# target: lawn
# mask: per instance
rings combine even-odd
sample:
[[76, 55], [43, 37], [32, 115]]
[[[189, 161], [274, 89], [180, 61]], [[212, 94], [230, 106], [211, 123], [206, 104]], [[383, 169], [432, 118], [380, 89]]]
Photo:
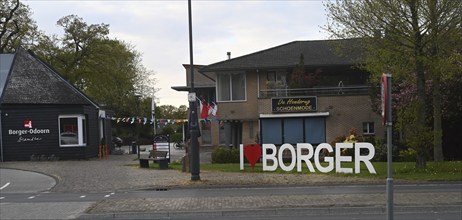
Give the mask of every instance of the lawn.
[[[444, 162], [427, 162], [427, 168], [420, 170], [415, 168], [415, 162], [393, 162], [393, 179], [410, 180], [437, 181], [462, 181], [462, 161], [446, 161]], [[262, 167], [262, 163], [257, 163], [253, 171], [249, 164], [245, 164], [244, 170], [239, 170], [239, 164], [200, 164], [200, 170], [223, 172], [248, 172], [263, 173]], [[356, 176], [364, 178], [381, 179], [387, 178], [387, 162], [372, 162], [377, 174], [370, 174], [363, 163], [361, 165], [361, 174], [350, 174], [336, 173], [333, 171], [322, 175], [347, 176]], [[181, 170], [182, 165], [173, 163], [169, 165], [171, 169]], [[289, 172], [284, 171], [279, 168], [273, 173], [288, 173], [301, 174], [296, 172], [296, 167], [293, 171]], [[310, 175], [310, 173], [306, 165], [302, 165], [302, 174]], [[349, 167], [354, 168], [354, 163], [348, 163], [342, 162], [342, 167]], [[315, 166], [316, 174], [322, 174], [321, 172], [317, 171]], [[158, 168], [157, 165], [153, 165], [153, 168]], [[327, 164], [323, 164], [325, 167]]]

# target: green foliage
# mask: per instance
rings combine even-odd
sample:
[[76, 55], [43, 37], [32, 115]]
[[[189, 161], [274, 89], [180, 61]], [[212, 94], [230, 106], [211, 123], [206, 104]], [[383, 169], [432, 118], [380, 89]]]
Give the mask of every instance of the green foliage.
[[161, 130], [160, 134], [165, 135], [171, 135], [175, 132], [174, 125], [170, 124], [163, 126]]
[[[425, 164], [421, 164], [425, 162], [430, 156], [429, 154], [432, 148], [433, 138], [432, 129], [429, 127], [424, 127], [417, 123], [418, 119], [417, 120], [418, 115], [417, 113], [422, 106], [418, 102], [414, 100], [407, 104], [409, 105], [401, 108], [398, 112], [397, 128], [402, 132], [404, 141], [407, 147], [408, 147], [407, 152], [413, 152], [409, 150], [411, 148], [415, 153], [417, 159], [413, 161], [419, 162], [420, 161], [422, 162], [416, 166], [423, 168], [425, 167]], [[403, 153], [407, 153], [404, 150]]]
[[[435, 152], [441, 151], [441, 105], [435, 104], [431, 105], [426, 98], [425, 80], [432, 80], [435, 85], [430, 90], [434, 100], [440, 100], [446, 98], [439, 91], [441, 86], [440, 82], [456, 79], [453, 75], [461, 71], [460, 58], [460, 48], [462, 48], [462, 39], [460, 22], [462, 18], [462, 1], [399, 1], [377, 0], [373, 1], [333, 1], [326, 3], [327, 15], [329, 19], [329, 23], [326, 28], [335, 38], [361, 38], [364, 58], [361, 62], [363, 68], [372, 74], [371, 81], [376, 83], [380, 79], [379, 75], [386, 71], [392, 73], [394, 82], [407, 82], [415, 85], [416, 91], [415, 99], [420, 105], [417, 110], [410, 108], [403, 109], [410, 113], [403, 113], [397, 117], [407, 116], [406, 122], [410, 122], [410, 114], [414, 115], [412, 124], [407, 124], [408, 128], [406, 144], [417, 152], [417, 161], [416, 165], [425, 167], [425, 155], [429, 144], [423, 143], [430, 140], [428, 124], [432, 124], [433, 119], [434, 137], [435, 141], [434, 148]], [[451, 96], [446, 96], [450, 99], [455, 99]]]
[[27, 47], [31, 45], [36, 43], [42, 35], [39, 31], [35, 21], [32, 18], [32, 13], [27, 5], [25, 5], [18, 0], [2, 0], [0, 4], [0, 19], [2, 19], [0, 22], [0, 53], [9, 53], [13, 52], [19, 46]]
[[410, 148], [402, 150], [399, 151], [400, 158], [399, 156], [400, 161], [407, 162], [415, 162], [417, 153], [414, 149]]
[[290, 87], [290, 88], [294, 89], [301, 88], [310, 88], [317, 85], [319, 82], [319, 75], [321, 72], [320, 68], [316, 69], [313, 73], [306, 73], [305, 69], [304, 60], [304, 55], [300, 53], [300, 57], [299, 62], [293, 70], [291, 74]]
[[240, 162], [239, 155], [239, 149], [235, 148], [230, 148], [216, 147], [212, 152], [212, 163], [220, 163], [224, 164], [229, 163], [238, 163]]
[[181, 133], [174, 133], [170, 136], [171, 138], [171, 142], [178, 143], [183, 141], [183, 134]]
[[185, 105], [182, 105], [178, 107], [176, 107], [172, 105], [161, 105], [156, 108], [156, 116], [157, 118], [172, 119], [187, 119], [188, 109]]
[[[8, 14], [0, 29], [0, 52], [12, 52], [20, 45], [31, 50], [61, 74], [65, 78], [80, 89], [94, 101], [101, 104], [105, 104], [107, 109], [114, 111], [115, 115], [132, 116], [139, 115], [141, 107], [145, 102], [149, 102], [157, 90], [154, 88], [156, 81], [154, 72], [145, 68], [142, 64], [141, 54], [135, 50], [133, 46], [123, 41], [109, 38], [109, 25], [104, 23], [98, 24], [88, 24], [80, 17], [76, 15], [65, 16], [57, 21], [57, 25], [63, 28], [63, 36], [52, 35], [48, 36], [39, 31], [28, 7], [18, 1], [12, 0], [7, 0], [0, 5], [1, 18]], [[141, 99], [135, 94], [141, 94]]]
[[[393, 176], [395, 180], [408, 180], [431, 181], [462, 181], [462, 161], [451, 161], [447, 162], [428, 162], [426, 169], [416, 169], [413, 162], [393, 162]], [[331, 172], [329, 173], [323, 174], [319, 172], [312, 173], [304, 166], [301, 173], [297, 172], [295, 168], [292, 172], [286, 172], [279, 168], [273, 172], [263, 172], [261, 163], [256, 163], [254, 171], [250, 166], [250, 164], [246, 163], [243, 171], [241, 171], [238, 164], [232, 164], [228, 163], [224, 164], [218, 164], [214, 163], [210, 164], [201, 164], [201, 169], [203, 170], [221, 172], [240, 172], [263, 173], [276, 173], [300, 175], [317, 175], [340, 176], [366, 178], [375, 180], [380, 179], [387, 179], [387, 162], [374, 162], [372, 163], [377, 173], [374, 175], [367, 172], [367, 169], [363, 163], [361, 163], [361, 174], [347, 174]], [[354, 162], [346, 163], [342, 163], [342, 167], [349, 168], [354, 168]], [[327, 165], [326, 163], [322, 163], [323, 167]]]

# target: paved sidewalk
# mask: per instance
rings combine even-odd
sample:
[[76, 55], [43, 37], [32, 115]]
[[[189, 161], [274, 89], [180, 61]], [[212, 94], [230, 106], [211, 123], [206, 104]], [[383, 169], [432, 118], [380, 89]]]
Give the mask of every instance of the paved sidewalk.
[[[57, 181], [57, 185], [50, 191], [57, 192], [120, 192], [134, 190], [185, 187], [266, 186], [308, 185], [349, 184], [385, 184], [385, 180], [373, 180], [354, 177], [341, 177], [313, 174], [302, 175], [292, 174], [215, 172], [201, 171], [201, 181], [190, 182], [190, 174], [174, 170], [159, 170], [138, 168], [137, 154], [124, 154], [122, 155], [110, 155], [107, 160], [96, 159], [76, 161], [29, 161], [0, 163], [0, 168], [12, 168], [33, 171], [53, 176]], [[269, 211], [284, 209], [310, 209], [322, 207], [350, 207], [367, 206], [383, 210], [386, 203], [386, 194], [369, 194], [365, 195], [345, 194], [335, 195], [313, 195], [308, 197], [302, 195], [280, 196], [243, 196], [239, 197], [175, 198], [165, 199], [161, 198], [125, 199], [104, 200], [93, 204], [81, 218], [113, 216], [117, 213], [143, 212], [148, 213], [151, 218], [154, 213], [166, 215], [173, 213], [206, 211], [215, 213], [233, 210], [254, 211], [262, 210]], [[446, 193], [395, 193], [395, 205], [400, 206], [423, 206], [427, 205], [439, 207], [452, 206], [462, 206], [462, 193]], [[184, 152], [172, 148], [172, 160], [180, 159]], [[210, 152], [201, 152], [201, 162], [205, 163], [210, 161]], [[394, 181], [398, 184], [402, 181]]]
[[[7, 162], [0, 163], [0, 168], [9, 168], [33, 171], [49, 175], [53, 177], [57, 180], [57, 185], [50, 190], [54, 192], [112, 192], [132, 190], [164, 188], [183, 187], [239, 186], [263, 186], [286, 185], [337, 184], [370, 183], [385, 183], [381, 180], [374, 180], [351, 177], [339, 177], [315, 174], [304, 175], [290, 174], [260, 173], [241, 173], [200, 171], [201, 181], [194, 182], [190, 181], [191, 174], [175, 170], [159, 170], [138, 168], [139, 163], [136, 154], [124, 154], [122, 155], [109, 155], [108, 159], [101, 160], [98, 158], [87, 160], [65, 161], [29, 161]], [[184, 155], [184, 151], [176, 150], [172, 147], [171, 152], [173, 161], [179, 160]], [[201, 163], [205, 163], [210, 162], [210, 151], [201, 152]], [[147, 150], [140, 153], [147, 153]]]
[[[175, 215], [184, 214], [221, 216], [227, 213], [250, 215], [256, 215], [260, 213], [275, 215], [292, 215], [296, 212], [304, 212], [313, 214], [313, 211], [318, 212], [328, 212], [332, 209], [345, 209], [344, 212], [354, 212], [354, 208], [365, 207], [372, 213], [385, 213], [386, 209], [386, 198], [384, 194], [370, 194], [366, 195], [344, 194], [337, 195], [318, 195], [262, 196], [234, 197], [178, 198], [151, 198], [135, 199], [113, 200], [105, 200], [97, 203], [88, 210], [86, 214], [80, 216], [81, 219], [104, 218], [128, 218], [128, 216], [138, 216], [144, 213], [147, 217], [151, 218], [167, 217]], [[423, 206], [425, 211], [443, 209], [447, 208], [450, 209], [460, 210], [462, 206], [461, 198], [452, 193], [425, 193], [399, 194], [395, 194], [394, 206], [396, 210], [405, 210], [409, 211], [417, 207], [422, 208]]]

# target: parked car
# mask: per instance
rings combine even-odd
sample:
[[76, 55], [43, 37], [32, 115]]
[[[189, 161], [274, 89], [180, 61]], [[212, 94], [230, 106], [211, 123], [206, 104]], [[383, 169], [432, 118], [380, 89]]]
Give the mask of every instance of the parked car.
[[61, 144], [78, 144], [78, 137], [76, 133], [72, 132], [62, 132], [60, 135]]

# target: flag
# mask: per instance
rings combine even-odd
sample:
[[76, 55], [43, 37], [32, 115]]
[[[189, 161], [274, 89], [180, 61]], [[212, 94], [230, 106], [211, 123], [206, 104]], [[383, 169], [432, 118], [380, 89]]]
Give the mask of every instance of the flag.
[[201, 118], [207, 118], [209, 113], [209, 108], [210, 108], [208, 104], [206, 103], [208, 102], [202, 101], [200, 99], [200, 105], [201, 115], [200, 113]]
[[213, 102], [213, 107], [209, 108], [211, 109], [211, 114], [216, 117], [218, 113], [218, 108], [217, 104]]

